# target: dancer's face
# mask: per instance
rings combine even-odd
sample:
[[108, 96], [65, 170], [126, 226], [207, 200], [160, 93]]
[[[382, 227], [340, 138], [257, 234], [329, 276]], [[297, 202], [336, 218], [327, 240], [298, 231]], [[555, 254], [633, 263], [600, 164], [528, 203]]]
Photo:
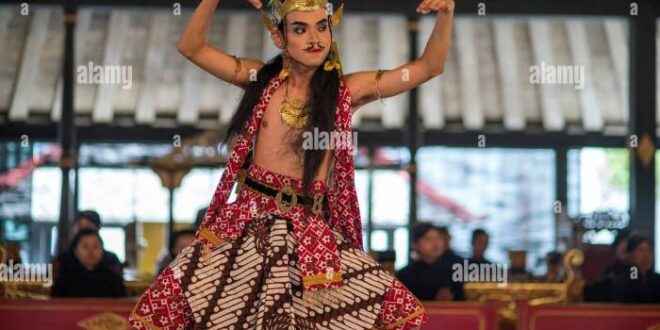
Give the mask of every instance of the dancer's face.
[[332, 40], [329, 23], [326, 9], [319, 9], [319, 10], [307, 12], [299, 11], [293, 11], [286, 16], [286, 24], [284, 33], [286, 33], [286, 50], [289, 56], [299, 63], [311, 67], [317, 67], [324, 63], [328, 55]]

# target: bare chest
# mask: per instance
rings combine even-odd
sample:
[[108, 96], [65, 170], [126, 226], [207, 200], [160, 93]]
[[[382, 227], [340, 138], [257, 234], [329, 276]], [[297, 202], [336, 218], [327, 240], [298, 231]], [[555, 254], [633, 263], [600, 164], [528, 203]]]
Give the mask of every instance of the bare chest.
[[271, 99], [265, 111], [258, 128], [256, 140], [255, 156], [255, 162], [261, 166], [276, 171], [280, 173], [298, 177], [301, 176], [304, 159], [304, 152], [301, 141], [302, 131], [294, 129], [286, 125], [282, 120], [280, 114], [280, 107], [284, 98], [284, 94], [281, 88], [272, 94]]
[[284, 93], [282, 93], [281, 89], [278, 89], [272, 96], [261, 121], [259, 127], [257, 134], [257, 138], [261, 145], [273, 151], [285, 146], [289, 149], [296, 149], [293, 144], [301, 134], [302, 130], [297, 130], [288, 126], [282, 121], [280, 113], [280, 108], [284, 98]]
[[[276, 172], [294, 177], [302, 177], [302, 172], [304, 161], [304, 143], [302, 134], [303, 130], [292, 128], [284, 123], [280, 114], [280, 107], [284, 99], [284, 90], [281, 88], [274, 92], [261, 120], [257, 133], [256, 145], [254, 158], [256, 163], [262, 167], [272, 170]], [[318, 173], [317, 178], [322, 180], [326, 177], [329, 166], [330, 156], [331, 152], [328, 150], [323, 160]]]

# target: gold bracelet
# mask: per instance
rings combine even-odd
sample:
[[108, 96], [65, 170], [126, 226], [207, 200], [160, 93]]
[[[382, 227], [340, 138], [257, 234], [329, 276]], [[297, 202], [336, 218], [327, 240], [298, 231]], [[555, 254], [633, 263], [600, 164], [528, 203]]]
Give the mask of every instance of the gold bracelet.
[[238, 75], [241, 70], [241, 63], [239, 59], [234, 55], [229, 55], [234, 58], [236, 65], [236, 67], [234, 75], [230, 83], [230, 84], [234, 84]]
[[375, 81], [376, 82], [374, 82], [378, 100], [382, 102], [382, 95], [379, 89], [379, 84], [383, 74], [385, 71], [386, 70], [379, 69], [376, 74]]

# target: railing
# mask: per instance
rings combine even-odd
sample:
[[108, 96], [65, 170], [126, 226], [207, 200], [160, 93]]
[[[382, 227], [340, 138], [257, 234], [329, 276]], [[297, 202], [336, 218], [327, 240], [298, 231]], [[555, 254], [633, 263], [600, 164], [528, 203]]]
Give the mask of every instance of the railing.
[[567, 251], [563, 261], [567, 274], [565, 281], [561, 283], [485, 283], [466, 283], [464, 287], [467, 301], [486, 302], [495, 301], [499, 304], [498, 311], [499, 317], [505, 322], [513, 324], [517, 318], [517, 312], [516, 303], [519, 301], [524, 301], [533, 306], [552, 304], [561, 304], [579, 301], [581, 297], [584, 283], [579, 274], [578, 269], [583, 263], [584, 259], [582, 251], [575, 249]]

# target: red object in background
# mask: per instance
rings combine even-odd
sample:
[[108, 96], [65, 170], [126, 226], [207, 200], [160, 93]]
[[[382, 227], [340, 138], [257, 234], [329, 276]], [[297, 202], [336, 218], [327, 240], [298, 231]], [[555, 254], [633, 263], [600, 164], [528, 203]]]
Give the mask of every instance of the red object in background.
[[660, 305], [633, 305], [611, 304], [589, 304], [530, 306], [525, 302], [517, 302], [518, 316], [518, 330], [583, 330], [587, 329], [610, 330], [643, 330], [660, 329]]
[[15, 188], [21, 181], [27, 177], [40, 165], [49, 160], [56, 161], [61, 157], [61, 149], [58, 144], [49, 147], [45, 153], [28, 160], [22, 163], [18, 166], [0, 175], [0, 187], [4, 187]]
[[90, 329], [119, 329], [123, 326], [127, 328], [127, 318], [136, 303], [135, 299], [72, 299], [29, 300], [25, 299], [0, 299], [0, 328], [4, 329], [19, 330]]
[[[5, 329], [19, 330], [86, 329], [120, 329], [123, 325], [136, 303], [135, 299], [52, 299], [48, 300], [6, 299], [0, 299], [0, 328]], [[498, 322], [496, 304], [423, 302], [430, 320], [423, 326], [422, 330], [444, 329], [449, 330], [496, 330]]]
[[429, 321], [421, 327], [421, 330], [434, 330], [438, 329], [449, 330], [498, 330], [497, 302], [492, 302], [484, 304], [480, 303], [438, 302], [431, 302], [425, 301], [423, 304], [429, 317]]
[[588, 282], [594, 281], [605, 269], [605, 268], [615, 260], [615, 253], [609, 245], [586, 245], [582, 248], [584, 255], [584, 263], [581, 267], [581, 272], [584, 279]]

